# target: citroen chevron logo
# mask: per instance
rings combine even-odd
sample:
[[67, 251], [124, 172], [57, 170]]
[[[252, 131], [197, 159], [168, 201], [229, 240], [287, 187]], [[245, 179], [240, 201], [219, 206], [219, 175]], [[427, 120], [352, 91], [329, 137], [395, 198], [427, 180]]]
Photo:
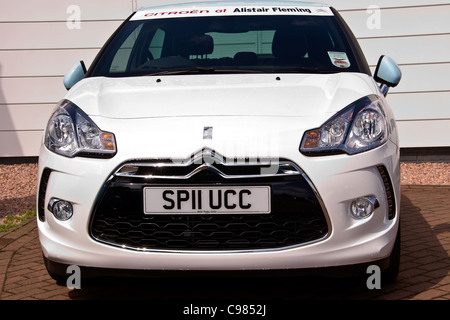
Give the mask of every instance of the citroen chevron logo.
[[203, 139], [212, 139], [213, 129], [213, 127], [211, 126], [207, 126], [203, 128]]

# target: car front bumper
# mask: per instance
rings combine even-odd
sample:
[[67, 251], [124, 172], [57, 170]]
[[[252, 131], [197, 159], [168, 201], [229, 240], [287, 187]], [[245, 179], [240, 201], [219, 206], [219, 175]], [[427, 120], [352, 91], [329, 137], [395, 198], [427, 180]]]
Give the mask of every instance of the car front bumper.
[[[244, 250], [160, 250], [129, 248], [97, 241], [92, 237], [90, 228], [91, 218], [98, 199], [114, 172], [131, 158], [118, 154], [112, 159], [68, 158], [62, 157], [50, 152], [43, 146], [40, 156], [39, 175], [40, 186], [38, 200], [38, 219], [39, 235], [43, 253], [46, 260], [63, 265], [77, 265], [83, 267], [134, 270], [221, 270], [277, 270], [333, 267], [368, 263], [385, 259], [391, 254], [398, 231], [400, 195], [399, 154], [398, 147], [389, 140], [386, 144], [373, 150], [355, 155], [334, 155], [323, 157], [305, 157], [296, 150], [284, 152], [282, 157], [296, 164], [301, 170], [321, 204], [328, 224], [327, 234], [316, 241], [279, 247]], [[351, 214], [350, 209], [352, 201], [363, 196], [375, 197], [380, 205], [371, 216], [365, 219], [355, 219]], [[67, 221], [58, 221], [46, 207], [52, 197], [72, 202], [74, 210], [74, 216]], [[386, 192], [387, 184], [393, 194], [394, 217], [389, 217], [389, 206]], [[384, 170], [384, 176], [380, 170]]]

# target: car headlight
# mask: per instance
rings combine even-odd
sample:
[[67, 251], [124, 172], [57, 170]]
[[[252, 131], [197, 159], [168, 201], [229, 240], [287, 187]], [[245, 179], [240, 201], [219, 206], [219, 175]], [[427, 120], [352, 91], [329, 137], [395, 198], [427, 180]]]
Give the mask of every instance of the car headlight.
[[44, 141], [45, 146], [50, 150], [58, 154], [69, 157], [80, 156], [103, 157], [111, 157], [115, 155], [116, 151], [116, 146], [114, 134], [100, 130], [94, 122], [81, 109], [71, 102], [67, 100], [63, 100], [57, 107], [50, 119], [47, 126]]
[[369, 95], [356, 101], [335, 115], [327, 121], [319, 128], [306, 131], [303, 137], [300, 147], [300, 151], [306, 155], [318, 155], [342, 153], [354, 154], [378, 147], [387, 141], [389, 133], [387, 117], [384, 111], [383, 106], [384, 102], [378, 97], [374, 95]]

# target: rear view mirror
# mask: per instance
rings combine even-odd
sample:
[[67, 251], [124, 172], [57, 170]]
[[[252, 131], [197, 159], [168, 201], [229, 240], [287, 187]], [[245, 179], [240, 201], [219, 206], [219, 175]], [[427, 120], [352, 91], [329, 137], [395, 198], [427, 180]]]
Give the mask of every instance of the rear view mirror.
[[384, 95], [386, 95], [389, 87], [393, 87], [397, 86], [401, 79], [402, 75], [401, 71], [398, 66], [394, 60], [387, 56], [381, 56], [378, 62], [375, 72], [374, 79], [378, 82], [382, 84], [381, 89]]
[[63, 82], [66, 89], [68, 90], [72, 87], [78, 82], [83, 79], [86, 73], [86, 70], [85, 65], [83, 61], [79, 61], [73, 65], [65, 75], [64, 78]]

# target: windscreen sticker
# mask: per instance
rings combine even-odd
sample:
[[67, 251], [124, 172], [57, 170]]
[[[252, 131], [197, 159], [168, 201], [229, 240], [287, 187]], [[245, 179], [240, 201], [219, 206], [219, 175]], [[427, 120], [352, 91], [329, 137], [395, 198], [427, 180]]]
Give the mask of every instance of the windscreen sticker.
[[322, 15], [329, 16], [333, 14], [330, 8], [326, 7], [305, 7], [283, 6], [273, 6], [243, 7], [228, 6], [220, 7], [208, 7], [201, 8], [197, 7], [191, 7], [184, 9], [177, 10], [176, 8], [172, 9], [162, 8], [145, 8], [138, 11], [135, 14], [130, 20], [139, 20], [161, 18], [191, 17], [210, 16], [222, 16], [245, 15], [315, 15], [313, 16]]
[[333, 65], [340, 68], [346, 68], [350, 67], [350, 62], [345, 52], [342, 52], [328, 51], [328, 54]]

